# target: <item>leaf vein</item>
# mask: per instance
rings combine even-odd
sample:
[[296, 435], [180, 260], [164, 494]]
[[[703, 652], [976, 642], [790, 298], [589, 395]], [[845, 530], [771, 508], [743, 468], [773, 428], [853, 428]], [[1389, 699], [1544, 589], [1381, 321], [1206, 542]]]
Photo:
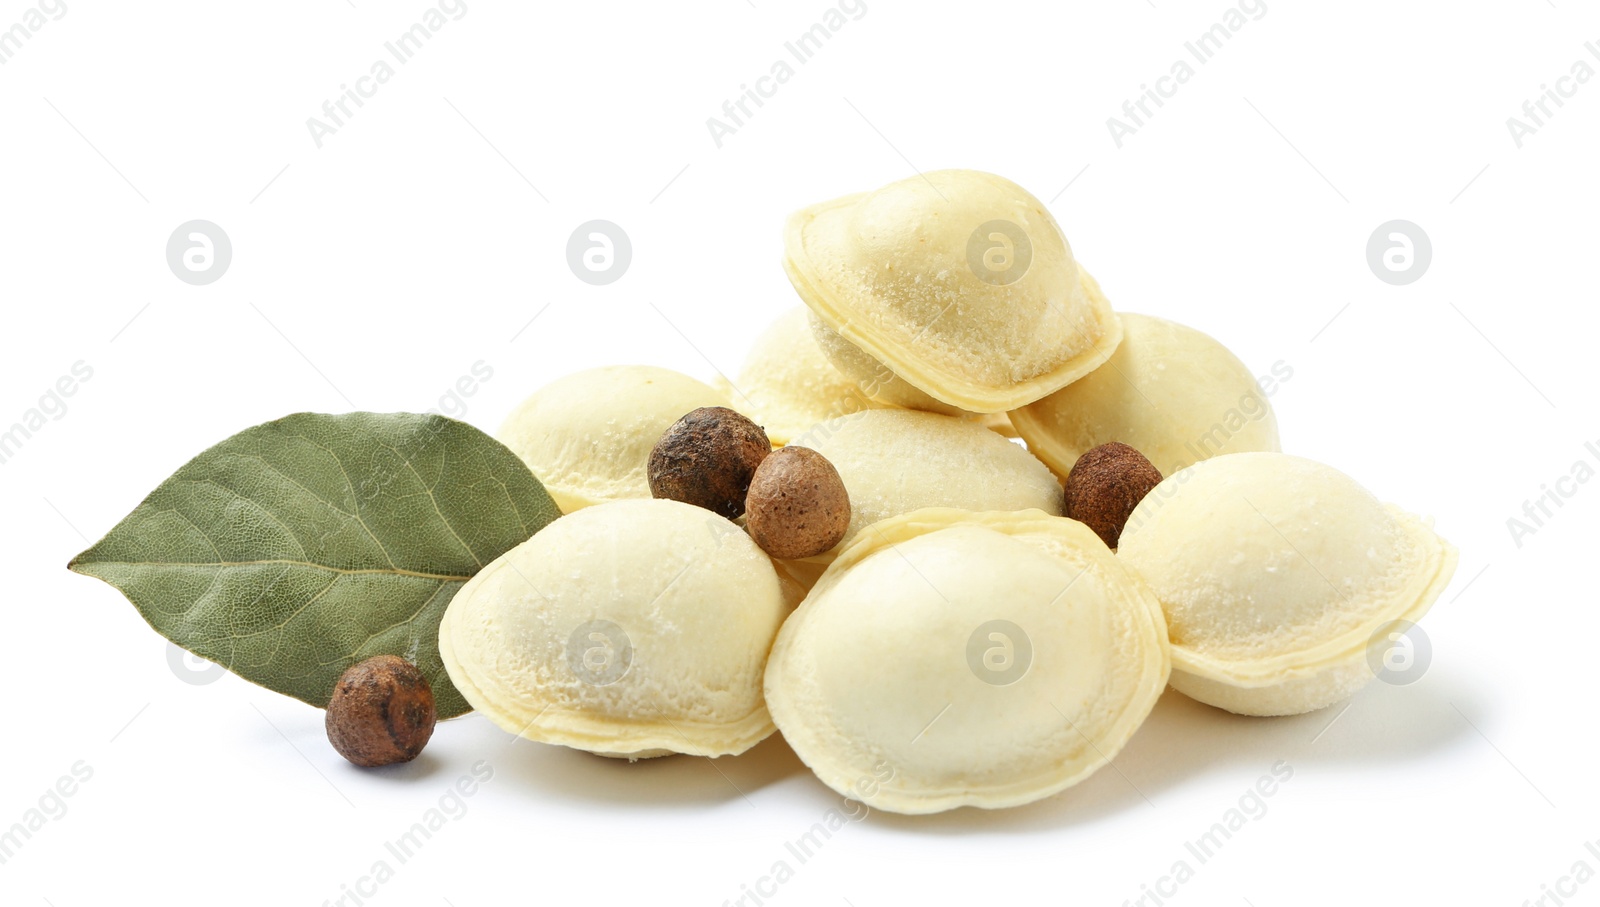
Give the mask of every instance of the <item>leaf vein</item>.
[[336, 451], [303, 434], [294, 434], [290, 436], [299, 438], [307, 443], [324, 451], [338, 466], [350, 490], [356, 513], [352, 514], [362, 528], [383, 553], [391, 566], [395, 566], [392, 556], [383, 542], [365, 521], [361, 513], [361, 500], [359, 490], [353, 482], [343, 461]]
[[212, 568], [219, 569], [268, 565], [281, 565], [296, 566], [349, 575], [391, 575], [435, 581], [467, 581], [473, 574], [443, 574], [409, 570], [402, 568], [341, 568], [312, 562], [289, 559], [262, 559], [242, 561], [186, 562], [130, 561], [95, 561], [85, 565], [105, 566], [180, 568]]
[[[447, 517], [442, 513], [432, 487], [428, 486], [427, 482], [409, 459], [404, 459], [405, 465], [425, 488], [430, 502], [441, 521], [454, 537], [473, 559], [479, 569], [483, 568], [483, 563], [474, 550], [461, 537]], [[441, 478], [445, 471], [445, 465], [442, 461], [439, 468]], [[448, 452], [442, 452], [441, 457], [445, 456]]]
[[453, 581], [441, 581], [438, 587], [428, 596], [423, 600], [421, 605], [409, 616], [388, 625], [373, 632], [347, 655], [343, 658], [328, 662], [319, 663], [318, 667], [325, 667], [331, 664], [337, 664], [357, 656], [374, 639], [383, 634], [402, 626], [411, 624], [426, 611], [443, 590]]

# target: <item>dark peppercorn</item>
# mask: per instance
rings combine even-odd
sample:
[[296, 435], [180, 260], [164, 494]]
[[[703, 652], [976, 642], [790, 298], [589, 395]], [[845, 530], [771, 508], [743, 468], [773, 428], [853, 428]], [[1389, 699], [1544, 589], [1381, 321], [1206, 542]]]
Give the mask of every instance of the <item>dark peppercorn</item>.
[[332, 746], [350, 762], [359, 766], [372, 767], [410, 761], [420, 753], [430, 738], [436, 722], [435, 700], [431, 687], [422, 672], [405, 659], [390, 654], [370, 658], [348, 668], [339, 678], [326, 711], [326, 730]]
[[1108, 547], [1115, 549], [1122, 531], [1131, 513], [1147, 494], [1162, 481], [1162, 475], [1142, 453], [1130, 446], [1116, 441], [1092, 448], [1077, 459], [1065, 482], [1065, 515], [1084, 523], [1096, 533]]
[[651, 453], [647, 467], [649, 483], [653, 497], [676, 500], [705, 508], [729, 519], [736, 519], [744, 513], [746, 496], [756, 469], [771, 452], [771, 443], [763, 429], [738, 412], [724, 407], [702, 407], [689, 413], [668, 428]]

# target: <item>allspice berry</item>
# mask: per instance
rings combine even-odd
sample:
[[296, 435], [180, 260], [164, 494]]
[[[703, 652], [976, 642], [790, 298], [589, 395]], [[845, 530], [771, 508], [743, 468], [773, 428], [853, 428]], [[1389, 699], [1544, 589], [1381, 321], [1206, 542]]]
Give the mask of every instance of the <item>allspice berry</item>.
[[409, 761], [420, 753], [430, 738], [436, 722], [435, 698], [427, 679], [417, 667], [399, 656], [381, 654], [349, 667], [338, 680], [326, 712], [326, 729], [331, 745], [347, 760], [358, 766], [373, 767]]
[[785, 447], [770, 454], [755, 472], [747, 499], [747, 528], [752, 539], [771, 556], [779, 558], [804, 558], [822, 554], [837, 545], [847, 532], [851, 521], [851, 507], [847, 490], [834, 466], [821, 453], [804, 447]]
[[1131, 513], [1144, 497], [1162, 481], [1162, 475], [1143, 454], [1131, 446], [1118, 442], [1110, 442], [1093, 448], [1079, 457], [1070, 471], [1065, 483], [1065, 515], [1088, 525], [1112, 550], [1117, 547], [1120, 535]]
[[725, 407], [703, 407], [690, 412], [668, 428], [652, 451], [647, 464], [648, 481], [653, 497], [676, 500], [705, 508], [731, 520], [744, 514], [746, 496], [756, 469], [771, 452], [771, 444], [764, 430], [742, 414]]

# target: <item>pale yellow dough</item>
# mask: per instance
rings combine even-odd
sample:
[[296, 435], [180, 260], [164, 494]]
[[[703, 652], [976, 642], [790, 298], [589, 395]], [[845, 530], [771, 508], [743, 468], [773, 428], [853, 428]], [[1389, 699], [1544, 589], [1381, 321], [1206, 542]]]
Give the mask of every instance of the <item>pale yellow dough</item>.
[[790, 607], [771, 560], [734, 524], [702, 508], [669, 500], [612, 501], [562, 517], [487, 566], [453, 597], [440, 624], [439, 647], [448, 675], [474, 708], [512, 734], [607, 755], [637, 758], [672, 753], [714, 756], [741, 753], [774, 730], [762, 697], [762, 677], [769, 647]]
[[1349, 697], [1374, 677], [1367, 654], [1379, 629], [1394, 620], [1418, 621], [1447, 585], [1456, 567], [1457, 551], [1417, 517], [1378, 500], [1342, 472], [1313, 461], [1280, 453], [1252, 452], [1210, 458], [1169, 477], [1148, 494], [1131, 515], [1119, 541], [1118, 558], [1143, 577], [1164, 606], [1173, 647], [1172, 686], [1197, 700], [1246, 715], [1285, 715], [1312, 711]]
[[1061, 390], [1010, 413], [1013, 426], [1037, 456], [1064, 478], [1083, 452], [1112, 441], [1128, 444], [1142, 453], [1166, 476], [1201, 460], [1225, 453], [1280, 450], [1277, 421], [1269, 402], [1249, 369], [1223, 345], [1196, 329], [1151, 316], [1122, 312], [1123, 340], [1111, 358], [1096, 370]]
[[866, 527], [882, 519], [927, 507], [947, 507], [978, 511], [1038, 509], [1057, 516], [1062, 513], [1062, 487], [1047, 467], [1018, 445], [975, 422], [914, 410], [887, 409], [867, 411], [816, 427], [799, 444], [822, 453], [836, 468], [849, 493], [853, 517], [845, 538], [832, 550], [809, 560], [826, 565]]
[[[1038, 199], [1007, 179], [974, 170], [945, 170], [915, 176], [875, 190], [811, 206], [792, 215], [785, 230], [785, 270], [802, 299], [839, 336], [919, 390], [949, 406], [983, 414], [1018, 408], [1065, 386], [1106, 361], [1121, 338], [1121, 328], [1095, 281], [1078, 266], [1058, 225]], [[1031, 251], [1026, 269], [1002, 283], [973, 263], [972, 248], [994, 244], [995, 223], [1010, 225]], [[1011, 261], [1020, 262], [1023, 245], [1013, 242]]]
[[550, 493], [564, 514], [608, 500], [652, 497], [647, 478], [648, 456], [667, 428], [690, 411], [705, 406], [728, 406], [727, 395], [693, 378], [668, 369], [650, 366], [628, 365], [592, 369], [565, 376], [536, 391], [509, 415], [495, 436], [522, 459]]
[[856, 386], [867, 390], [871, 398], [885, 405], [951, 415], [970, 415], [967, 411], [938, 400], [898, 376], [888, 367], [843, 338], [813, 311], [806, 310], [814, 343], [836, 370], [846, 376]]
[[873, 401], [871, 384], [858, 382], [840, 372], [822, 353], [808, 325], [807, 308], [798, 305], [781, 315], [755, 341], [739, 374], [738, 391], [729, 391], [736, 408], [762, 426], [775, 446], [785, 445], [814, 425], [867, 409], [884, 408], [886, 404]]
[[966, 806], [1002, 809], [1047, 797], [1084, 779], [1116, 756], [1148, 714], [1166, 685], [1171, 663], [1160, 606], [1148, 589], [1082, 524], [1036, 511], [985, 514], [933, 508], [876, 523], [836, 560], [781, 631], [770, 657], [765, 680], [768, 707], [790, 746], [829, 788], [874, 808], [911, 815]]

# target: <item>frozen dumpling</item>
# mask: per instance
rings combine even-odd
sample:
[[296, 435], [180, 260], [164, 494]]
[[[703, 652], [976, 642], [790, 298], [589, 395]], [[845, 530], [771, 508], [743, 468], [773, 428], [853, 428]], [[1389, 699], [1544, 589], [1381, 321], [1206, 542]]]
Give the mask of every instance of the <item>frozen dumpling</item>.
[[872, 386], [854, 380], [839, 371], [822, 353], [808, 326], [807, 308], [799, 305], [780, 316], [755, 341], [740, 372], [738, 390], [729, 393], [735, 407], [763, 427], [774, 445], [782, 446], [817, 424], [867, 409], [882, 408], [886, 405], [872, 400]]
[[1314, 461], [1278, 453], [1237, 453], [1206, 460], [1166, 478], [1134, 509], [1120, 538], [1118, 557], [1146, 580], [1165, 610], [1173, 651], [1172, 686], [1190, 697], [1244, 715], [1290, 715], [1321, 708], [1351, 696], [1374, 676], [1368, 649], [1393, 621], [1418, 621], [1450, 581], [1456, 567], [1457, 551], [1419, 518], [1382, 502], [1343, 473]]
[[1105, 364], [1069, 386], [1011, 413], [1012, 424], [1034, 453], [1060, 475], [1066, 476], [1082, 453], [1108, 442], [1122, 442], [1141, 452], [1166, 476], [1198, 461], [1225, 453], [1280, 450], [1277, 422], [1267, 398], [1251, 372], [1227, 348], [1199, 330], [1152, 316], [1122, 313], [1123, 341]]
[[1076, 264], [1067, 241], [1042, 202], [1009, 180], [975, 170], [944, 170], [918, 175], [867, 193], [848, 196], [802, 209], [791, 217], [786, 228], [784, 266], [799, 295], [834, 332], [917, 389], [950, 406], [981, 413], [1008, 411], [1040, 398], [1072, 382], [1105, 361], [1120, 340], [1121, 328], [1096, 282]]
[[834, 550], [811, 560], [827, 563], [863, 529], [881, 519], [928, 507], [947, 507], [978, 511], [1039, 509], [1053, 515], [1062, 514], [1063, 496], [1061, 485], [1047, 467], [1021, 447], [974, 421], [912, 410], [887, 409], [865, 411], [808, 432], [801, 445], [819, 451], [836, 468], [850, 496], [853, 520], [843, 541]]
[[695, 379], [668, 369], [650, 366], [626, 365], [585, 370], [560, 378], [532, 394], [507, 418], [495, 436], [522, 459], [547, 488], [564, 514], [608, 500], [651, 497], [647, 474], [648, 457], [664, 432], [683, 415], [703, 406], [728, 406], [726, 395]]
[[834, 562], [780, 632], [766, 668], [766, 694], [771, 715], [796, 753], [831, 789], [873, 807], [899, 813], [931, 813], [966, 805], [998, 809], [1035, 801], [1079, 782], [1112, 759], [1141, 724], [1166, 686], [1171, 661], [1160, 606], [1148, 589], [1081, 523], [1035, 511], [985, 514], [934, 508], [875, 523]]
[[951, 415], [968, 415], [967, 411], [936, 399], [898, 376], [887, 366], [845, 339], [835, 331], [814, 312], [807, 309], [809, 326], [815, 343], [830, 363], [856, 386], [868, 390], [872, 399], [886, 405]]
[[608, 755], [638, 758], [675, 753], [715, 756], [741, 753], [774, 730], [761, 693], [766, 656], [790, 605], [772, 562], [739, 527], [710, 511], [674, 500], [611, 501], [564, 516], [484, 568], [450, 601], [438, 633], [441, 656], [450, 677], [472, 706], [507, 731], [531, 739]]

